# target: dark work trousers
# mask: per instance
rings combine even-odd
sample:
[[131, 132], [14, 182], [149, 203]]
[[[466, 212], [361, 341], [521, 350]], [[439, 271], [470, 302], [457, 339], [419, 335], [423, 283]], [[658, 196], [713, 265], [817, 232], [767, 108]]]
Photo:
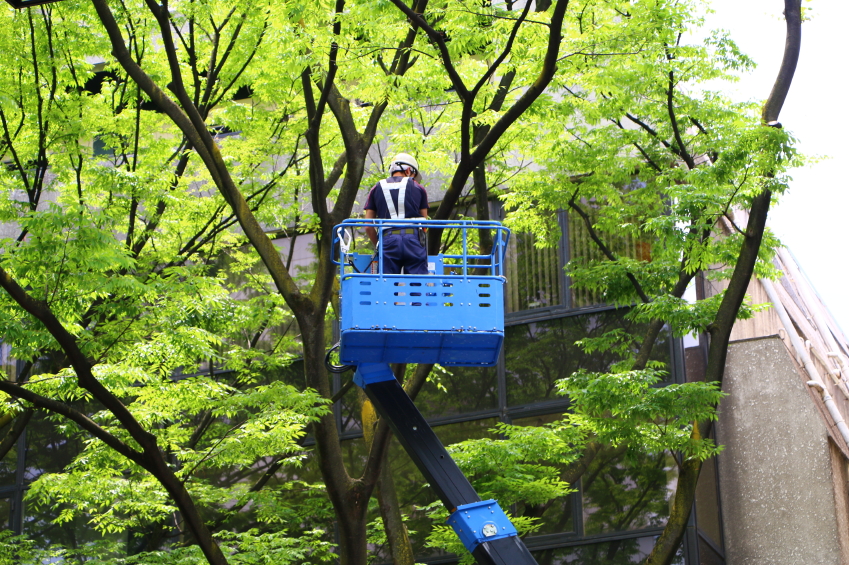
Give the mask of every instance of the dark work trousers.
[[384, 232], [382, 239], [383, 268], [385, 274], [400, 274], [403, 266], [405, 274], [428, 274], [427, 261], [427, 254], [416, 233], [405, 233], [413, 230], [405, 229], [403, 234]]

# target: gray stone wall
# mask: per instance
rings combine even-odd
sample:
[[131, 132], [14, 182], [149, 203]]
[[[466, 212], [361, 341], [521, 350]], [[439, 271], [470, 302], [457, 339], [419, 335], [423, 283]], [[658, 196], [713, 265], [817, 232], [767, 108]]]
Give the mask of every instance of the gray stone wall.
[[838, 534], [832, 464], [826, 428], [801, 376], [797, 371], [783, 343], [776, 336], [732, 343], [729, 348], [723, 390], [730, 395], [721, 401], [717, 438], [726, 448], [719, 458], [720, 486], [727, 565], [794, 565], [807, 564], [840, 565], [843, 561]]

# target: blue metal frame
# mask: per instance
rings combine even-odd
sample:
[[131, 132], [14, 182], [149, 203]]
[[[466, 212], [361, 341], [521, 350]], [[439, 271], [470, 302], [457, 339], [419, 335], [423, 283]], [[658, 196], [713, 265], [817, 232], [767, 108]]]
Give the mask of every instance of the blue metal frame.
[[[496, 221], [377, 220], [347, 220], [334, 228], [334, 245], [339, 245], [339, 255], [334, 261], [340, 272], [342, 315], [340, 334], [340, 359], [342, 363], [356, 365], [362, 363], [438, 363], [449, 366], [495, 366], [504, 336], [504, 260], [510, 232]], [[371, 256], [353, 253], [340, 246], [344, 229], [376, 228], [378, 235], [378, 249], [385, 231], [390, 228], [420, 228], [460, 230], [461, 254], [442, 254], [428, 257], [430, 275], [383, 274], [383, 256], [377, 253], [378, 273], [360, 272], [373, 261]], [[469, 253], [469, 230], [494, 230], [493, 249], [489, 255], [473, 255]]]
[[[443, 254], [429, 257], [429, 261], [433, 258], [440, 258], [446, 268], [457, 267], [462, 269], [461, 277], [469, 277], [469, 269], [492, 269], [492, 275], [501, 277], [505, 276], [503, 259], [509, 242], [510, 230], [497, 221], [455, 220], [419, 220], [349, 219], [334, 227], [334, 245], [338, 245], [341, 239], [340, 234], [343, 230], [349, 228], [354, 229], [370, 227], [376, 229], [378, 234], [378, 248], [381, 244], [384, 232], [391, 228], [413, 228], [462, 230], [463, 253], [459, 255], [453, 254]], [[468, 233], [470, 229], [488, 229], [496, 231], [496, 235], [493, 239], [493, 249], [490, 255], [468, 255]], [[340, 276], [353, 273], [346, 259], [357, 255], [353, 253], [344, 254], [340, 247], [339, 259], [334, 259], [334, 264], [340, 267]], [[378, 256], [378, 274], [384, 274], [382, 257]], [[469, 264], [469, 260], [488, 261], [488, 263]], [[445, 262], [445, 260], [460, 260], [460, 264]]]

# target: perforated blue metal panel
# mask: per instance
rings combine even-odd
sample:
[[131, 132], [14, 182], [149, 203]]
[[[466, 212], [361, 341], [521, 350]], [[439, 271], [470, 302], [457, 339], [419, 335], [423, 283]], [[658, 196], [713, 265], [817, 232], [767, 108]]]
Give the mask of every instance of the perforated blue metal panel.
[[490, 276], [386, 275], [346, 275], [342, 281], [342, 313], [340, 359], [345, 364], [372, 363], [438, 363], [446, 365], [490, 366], [496, 364], [504, 334], [503, 278]]

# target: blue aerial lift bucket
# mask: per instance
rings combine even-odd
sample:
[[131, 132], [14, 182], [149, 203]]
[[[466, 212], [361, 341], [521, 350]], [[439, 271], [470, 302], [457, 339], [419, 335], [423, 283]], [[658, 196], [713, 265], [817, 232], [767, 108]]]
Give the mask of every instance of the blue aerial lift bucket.
[[[536, 565], [536, 561], [518, 536], [518, 532], [495, 500], [482, 500], [458, 467], [394, 375], [389, 363], [438, 363], [444, 365], [491, 366], [497, 363], [504, 336], [504, 283], [503, 260], [510, 233], [497, 222], [404, 220], [348, 220], [334, 228], [334, 244], [339, 246], [339, 259], [342, 319], [339, 356], [342, 363], [355, 366], [354, 383], [360, 386], [451, 514], [447, 521], [479, 565]], [[455, 231], [456, 238], [447, 237], [459, 249], [459, 253], [445, 253], [428, 258], [429, 275], [384, 274], [383, 257], [351, 252], [352, 237], [346, 237], [347, 232], [374, 226], [380, 235], [388, 228], [435, 228]], [[469, 253], [477, 229], [493, 231], [493, 249], [489, 256]]]
[[[504, 259], [510, 231], [494, 221], [373, 220], [347, 220], [334, 229], [334, 242], [339, 245], [339, 259], [342, 313], [339, 358], [342, 363], [352, 365], [364, 363], [437, 363], [447, 366], [494, 366], [497, 362], [504, 336]], [[382, 256], [351, 252], [345, 231], [361, 229], [367, 226], [375, 227], [381, 240], [384, 230], [391, 228], [435, 228], [447, 230], [447, 237], [456, 240], [457, 253], [445, 253], [428, 257], [429, 275], [384, 274]], [[491, 230], [493, 237], [493, 250], [488, 256], [470, 253], [475, 230]]]

